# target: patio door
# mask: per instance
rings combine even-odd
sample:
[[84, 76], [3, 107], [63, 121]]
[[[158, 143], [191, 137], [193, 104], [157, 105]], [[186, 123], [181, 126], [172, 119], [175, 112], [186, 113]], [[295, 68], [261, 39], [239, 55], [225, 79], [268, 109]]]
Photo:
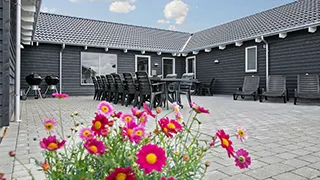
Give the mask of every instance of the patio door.
[[175, 74], [175, 58], [169, 58], [165, 57], [163, 58], [162, 59], [162, 75], [164, 78], [168, 75], [166, 74]]
[[135, 58], [135, 69], [136, 73], [138, 71], [144, 71], [148, 73], [150, 77], [151, 73], [151, 58], [150, 56], [142, 55], [136, 55]]
[[192, 57], [187, 57], [186, 60], [186, 73], [194, 73], [194, 77], [196, 78], [196, 56], [190, 56]]

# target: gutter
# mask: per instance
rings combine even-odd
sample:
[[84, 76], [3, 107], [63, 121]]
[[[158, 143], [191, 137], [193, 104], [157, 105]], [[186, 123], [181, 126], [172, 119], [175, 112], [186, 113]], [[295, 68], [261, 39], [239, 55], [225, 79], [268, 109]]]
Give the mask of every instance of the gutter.
[[16, 70], [15, 75], [15, 121], [19, 122], [21, 121], [20, 112], [20, 92], [21, 66], [21, 0], [17, 0], [16, 5], [16, 62], [15, 66]]
[[261, 36], [261, 39], [265, 44], [266, 53], [265, 51], [266, 55], [266, 89], [268, 92], [269, 88], [269, 83], [268, 85], [269, 77], [269, 43], [265, 40], [263, 36]]
[[59, 92], [62, 93], [62, 58], [63, 52], [65, 48], [65, 44], [63, 42], [62, 47], [59, 54], [59, 59], [60, 57], [59, 62], [59, 75], [60, 79], [59, 84], [60, 82], [59, 87]]

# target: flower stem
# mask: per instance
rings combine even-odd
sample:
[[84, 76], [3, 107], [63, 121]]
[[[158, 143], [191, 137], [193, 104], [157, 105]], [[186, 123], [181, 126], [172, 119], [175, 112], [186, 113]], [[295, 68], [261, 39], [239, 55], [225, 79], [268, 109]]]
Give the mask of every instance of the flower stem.
[[15, 158], [16, 161], [20, 163], [23, 167], [23, 168], [27, 170], [28, 174], [32, 177], [32, 180], [36, 180], [35, 179], [30, 170], [31, 169], [29, 169], [17, 158]]

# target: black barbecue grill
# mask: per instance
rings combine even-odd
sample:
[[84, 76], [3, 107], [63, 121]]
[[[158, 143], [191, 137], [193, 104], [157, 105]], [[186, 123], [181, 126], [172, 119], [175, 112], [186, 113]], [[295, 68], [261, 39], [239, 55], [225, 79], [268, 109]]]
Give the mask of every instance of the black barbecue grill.
[[55, 75], [50, 75], [45, 77], [45, 81], [48, 86], [46, 89], [45, 93], [41, 96], [46, 97], [47, 92], [50, 90], [55, 91], [53, 92], [58, 93], [57, 86], [57, 85], [59, 82], [59, 77]]
[[25, 77], [27, 83], [28, 83], [29, 86], [26, 92], [26, 93], [23, 94], [23, 99], [26, 99], [27, 96], [30, 91], [30, 88], [33, 92], [34, 91], [35, 98], [38, 99], [39, 97], [42, 98], [41, 96], [41, 92], [39, 86], [41, 84], [42, 80], [41, 76], [39, 75], [41, 74], [36, 73], [32, 73]]

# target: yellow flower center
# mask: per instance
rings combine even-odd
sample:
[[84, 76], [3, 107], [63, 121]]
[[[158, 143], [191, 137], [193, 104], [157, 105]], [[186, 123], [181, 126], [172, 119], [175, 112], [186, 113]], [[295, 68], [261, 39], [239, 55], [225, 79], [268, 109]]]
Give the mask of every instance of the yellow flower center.
[[127, 122], [129, 122], [133, 119], [129, 116], [128, 116], [123, 119]]
[[246, 160], [244, 156], [239, 156], [238, 158], [241, 163], [244, 163]]
[[142, 116], [140, 120], [142, 123], [145, 122], [145, 116]]
[[166, 134], [168, 131], [168, 129], [167, 128], [163, 128], [163, 130]]
[[128, 129], [127, 132], [128, 135], [131, 135], [133, 131], [132, 129]]
[[174, 124], [172, 123], [170, 123], [166, 126], [170, 129], [175, 129], [176, 128]]
[[88, 148], [94, 153], [97, 153], [98, 152], [98, 148], [95, 146], [93, 145]]
[[179, 107], [178, 106], [174, 106], [174, 111], [175, 113], [179, 112]]
[[87, 137], [90, 133], [91, 135], [90, 131], [87, 130], [83, 132], [83, 136]]
[[49, 164], [43, 164], [43, 169], [45, 170], [49, 170], [50, 167]]
[[138, 111], [137, 110], [135, 115], [138, 116], [140, 115], [140, 112]]
[[52, 130], [53, 128], [53, 124], [51, 123], [47, 123], [45, 126], [47, 130]]
[[118, 173], [115, 178], [117, 180], [125, 180], [126, 178], [126, 174], [122, 173]]
[[57, 143], [52, 143], [54, 142], [50, 143], [47, 147], [49, 150], [53, 150], [58, 148], [58, 147]]
[[148, 154], [146, 157], [146, 161], [150, 164], [154, 164], [157, 160], [157, 156], [153, 153]]
[[102, 105], [101, 110], [105, 113], [109, 112], [109, 108], [107, 106], [103, 106]]
[[96, 121], [98, 122], [95, 122], [94, 127], [97, 131], [98, 130], [102, 127], [102, 125], [100, 121]]
[[244, 131], [240, 129], [239, 131], [238, 129], [238, 134], [240, 137], [244, 137]]
[[228, 147], [229, 145], [229, 141], [227, 139], [223, 138], [222, 139], [222, 143], [226, 146]]
[[142, 130], [138, 130], [135, 134], [138, 136], [142, 136], [143, 135], [143, 131]]

